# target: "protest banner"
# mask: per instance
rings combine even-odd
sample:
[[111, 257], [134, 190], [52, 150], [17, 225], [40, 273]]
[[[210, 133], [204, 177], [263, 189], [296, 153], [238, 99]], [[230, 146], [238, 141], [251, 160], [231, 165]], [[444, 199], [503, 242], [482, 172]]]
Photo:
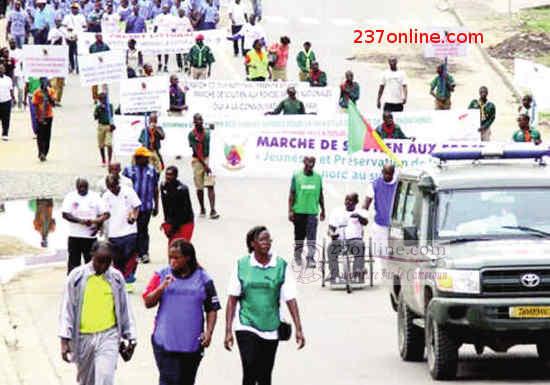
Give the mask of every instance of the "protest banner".
[[536, 102], [537, 108], [540, 110], [550, 111], [550, 87], [548, 86], [550, 83], [550, 67], [539, 64], [529, 60], [519, 59], [514, 59], [514, 81], [517, 87], [525, 89], [532, 94]]
[[[468, 30], [463, 27], [432, 27], [427, 31], [428, 35], [435, 33], [439, 34], [441, 41], [439, 44], [431, 41], [423, 44], [423, 53], [425, 58], [438, 58], [467, 56], [468, 43], [460, 43], [456, 42], [458, 34], [464, 34], [468, 35]], [[448, 33], [453, 33], [453, 43], [449, 42], [446, 38]]]
[[148, 112], [154, 112], [165, 113], [169, 107], [169, 78], [166, 76], [156, 76], [152, 77], [126, 79], [121, 83], [120, 90], [120, 96], [121, 112], [124, 114]]
[[290, 85], [297, 89], [297, 98], [303, 102], [307, 113], [315, 113], [319, 115], [333, 115], [339, 111], [338, 105], [339, 91], [338, 87], [311, 87], [305, 83], [281, 82], [258, 82], [236, 81], [199, 81], [187, 80], [180, 83], [186, 90], [186, 100], [191, 112], [199, 112], [206, 116], [231, 115], [235, 116], [245, 114], [263, 115], [265, 112], [272, 111], [287, 97], [287, 89]]
[[[225, 40], [228, 33], [224, 30], [210, 30], [204, 31], [174, 33], [155, 33], [151, 32], [131, 34], [121, 33], [106, 33], [102, 35], [104, 41], [109, 47], [111, 51], [126, 51], [128, 47], [128, 41], [133, 38], [136, 42], [136, 49], [145, 54], [179, 54], [188, 52], [195, 43], [195, 38], [198, 34], [202, 34], [205, 38], [204, 43], [212, 48], [222, 44]], [[95, 33], [85, 32], [78, 35], [78, 51], [80, 55], [87, 55], [89, 52], [89, 48], [95, 41]]]
[[68, 74], [69, 63], [68, 56], [68, 46], [50, 45], [23, 45], [23, 73], [25, 77], [45, 77], [49, 78], [58, 77], [66, 77]]
[[[271, 165], [271, 156], [297, 160], [307, 153], [322, 157], [329, 152], [347, 159], [347, 115], [342, 114], [328, 118], [317, 116], [309, 116], [305, 119], [301, 116], [265, 116], [254, 118], [222, 117], [206, 120], [205, 125], [212, 123], [215, 127], [211, 148], [214, 163], [221, 171], [221, 175], [240, 176], [257, 176], [263, 174], [275, 177], [289, 176], [288, 171], [283, 165]], [[453, 124], [453, 116], [459, 115], [461, 111], [425, 111], [396, 114], [396, 120], [408, 136], [416, 135], [416, 141], [403, 141], [400, 149], [395, 143], [391, 148], [402, 152], [397, 154], [409, 163], [433, 149], [436, 143], [440, 143], [478, 140], [477, 128], [480, 116], [474, 111], [469, 111], [475, 118], [471, 127], [462, 126], [464, 120], [457, 119]], [[159, 123], [165, 131], [166, 138], [162, 143], [162, 153], [164, 157], [189, 156], [188, 135], [192, 128], [192, 115], [187, 114], [183, 117], [161, 117]], [[127, 156], [132, 154], [138, 144], [139, 133], [144, 126], [144, 117], [121, 117], [135, 123], [117, 123], [114, 139], [114, 149], [116, 156]], [[358, 163], [357, 167], [375, 166], [386, 159], [385, 154], [370, 152], [369, 159]], [[379, 123], [379, 116], [366, 116], [375, 128]], [[263, 162], [267, 162], [269, 167], [281, 167], [281, 170], [261, 169]], [[253, 161], [243, 173], [232, 172]], [[235, 161], [240, 156], [244, 163]], [[455, 134], [460, 131], [464, 134], [461, 137]], [[228, 166], [228, 162], [236, 163], [232, 167]], [[342, 161], [341, 157], [330, 161]]]
[[115, 83], [127, 78], [127, 69], [124, 56], [121, 51], [108, 51], [82, 56], [79, 60], [79, 68], [81, 85], [86, 87], [94, 85]]
[[[372, 150], [348, 155], [347, 150], [347, 115], [329, 119], [314, 116], [307, 120], [294, 116], [279, 117], [275, 120], [261, 119], [234, 122], [228, 121], [223, 122], [216, 127], [211, 146], [211, 162], [216, 174], [220, 176], [237, 177], [255, 177], [288, 178], [300, 167], [304, 155], [317, 157], [316, 170], [328, 180], [365, 182], [380, 174], [381, 167], [390, 161], [384, 153]], [[404, 167], [417, 167], [429, 162], [434, 162], [430, 155], [436, 148], [447, 146], [481, 146], [480, 142], [441, 140], [434, 140], [428, 134], [414, 140], [385, 140], [388, 146], [403, 163]], [[431, 130], [440, 129], [445, 132], [446, 126], [430, 128]]]

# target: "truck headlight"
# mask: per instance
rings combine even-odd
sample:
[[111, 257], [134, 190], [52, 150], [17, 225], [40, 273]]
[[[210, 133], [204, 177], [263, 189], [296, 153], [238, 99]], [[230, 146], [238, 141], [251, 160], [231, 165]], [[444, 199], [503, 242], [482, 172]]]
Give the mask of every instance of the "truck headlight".
[[448, 292], [478, 294], [480, 293], [480, 278], [479, 271], [475, 270], [461, 270], [439, 269], [436, 272], [436, 286], [438, 290]]

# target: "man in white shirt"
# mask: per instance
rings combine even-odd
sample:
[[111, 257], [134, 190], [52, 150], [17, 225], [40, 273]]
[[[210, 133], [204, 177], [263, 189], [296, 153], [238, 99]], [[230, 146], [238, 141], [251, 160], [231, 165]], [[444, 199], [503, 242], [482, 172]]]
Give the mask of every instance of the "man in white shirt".
[[403, 111], [405, 102], [406, 103], [408, 94], [407, 85], [407, 79], [404, 71], [398, 70], [397, 67], [397, 58], [393, 57], [388, 59], [389, 69], [383, 72], [378, 93], [377, 108], [381, 109], [381, 99], [383, 95], [385, 101], [383, 111], [398, 112]]
[[55, 45], [65, 45], [67, 36], [65, 27], [62, 26], [62, 20], [59, 18], [55, 18], [55, 26], [49, 30], [47, 40], [48, 44]]
[[9, 43], [9, 57], [15, 60], [14, 71], [13, 85], [17, 91], [17, 106], [20, 111], [23, 107], [23, 101], [25, 81], [23, 74], [23, 50], [17, 46], [16, 41], [12, 38], [10, 38]]
[[114, 33], [121, 32], [119, 27], [120, 17], [120, 13], [114, 13], [113, 7], [112, 3], [108, 3], [106, 8], [106, 12], [103, 13], [101, 21], [101, 30], [103, 34]]
[[[169, 6], [165, 3], [162, 7], [162, 13], [156, 16], [154, 20], [154, 32], [161, 34], [166, 34], [174, 32], [174, 16], [169, 13]], [[168, 61], [169, 55], [165, 53], [164, 58], [164, 72], [168, 72]], [[162, 55], [157, 55], [158, 63], [158, 70], [159, 72], [163, 69], [162, 62]]]
[[2, 126], [2, 140], [7, 142], [9, 132], [11, 112], [12, 105], [15, 105], [15, 99], [13, 89], [13, 82], [11, 78], [5, 74], [6, 72], [4, 64], [0, 64], [0, 118]]
[[[173, 19], [173, 33], [183, 34], [192, 33], [193, 28], [189, 19], [186, 15], [185, 10], [183, 6], [177, 10], [177, 15]], [[182, 53], [178, 53], [176, 56], [176, 60], [179, 71], [182, 72], [184, 64]]]
[[105, 204], [110, 213], [110, 217], [106, 227], [109, 241], [119, 249], [119, 255], [113, 261], [113, 266], [122, 273], [126, 281], [128, 291], [132, 291], [135, 280], [135, 272], [137, 265], [137, 220], [141, 203], [139, 198], [134, 190], [124, 185], [120, 185], [119, 177], [111, 173], [106, 179], [107, 190], [104, 192], [102, 197]]
[[79, 34], [86, 31], [87, 25], [86, 19], [80, 12], [80, 5], [75, 1], [71, 6], [71, 12], [63, 17], [62, 25], [67, 29], [67, 42], [69, 50], [69, 65], [70, 63], [69, 71], [71, 74], [74, 70], [78, 75], [78, 60], [77, 39]]
[[68, 253], [68, 273], [81, 264], [81, 259], [83, 256], [85, 264], [89, 262], [91, 258], [90, 253], [91, 248], [96, 239], [96, 235], [103, 222], [109, 218], [109, 214], [103, 202], [97, 193], [89, 191], [87, 179], [79, 178], [76, 181], [76, 191], [71, 191], [65, 198], [62, 204], [62, 217], [69, 222]]
[[[231, 33], [234, 35], [238, 34], [248, 20], [248, 18], [245, 6], [241, 2], [241, 0], [235, 0], [230, 6], [228, 14], [231, 21]], [[245, 55], [244, 50], [244, 37], [239, 38], [233, 41], [234, 49], [234, 55], [238, 57], [239, 51], [239, 40], [241, 41], [241, 52], [243, 56]]]
[[329, 262], [330, 277], [329, 278], [331, 283], [336, 283], [339, 279], [339, 256], [341, 261], [345, 255], [342, 255], [344, 247], [344, 242], [347, 249], [348, 255], [353, 258], [353, 276], [359, 282], [364, 282], [365, 246], [363, 239], [363, 229], [367, 222], [367, 211], [357, 207], [359, 200], [358, 193], [352, 193], [345, 196], [344, 207], [335, 208], [332, 212], [329, 218], [329, 234], [332, 239], [327, 251]]
[[267, 39], [265, 31], [260, 25], [256, 24], [256, 20], [254, 16], [250, 16], [248, 22], [244, 24], [240, 32], [232, 37], [235, 38], [244, 37], [244, 55], [253, 48], [253, 44], [255, 40], [263, 40], [263, 46], [266, 46], [267, 42]]

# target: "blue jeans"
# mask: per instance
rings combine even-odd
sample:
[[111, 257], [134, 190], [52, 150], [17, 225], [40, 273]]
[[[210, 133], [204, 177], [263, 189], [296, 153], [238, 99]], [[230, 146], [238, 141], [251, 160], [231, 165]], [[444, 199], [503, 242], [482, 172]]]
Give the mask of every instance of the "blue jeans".
[[109, 240], [117, 249], [118, 253], [117, 257], [113, 259], [113, 266], [122, 273], [127, 283], [135, 282], [135, 269], [136, 261], [135, 263], [137, 244], [137, 234], [134, 233], [126, 236], [109, 238]]
[[25, 35], [12, 35], [12, 36], [15, 41], [17, 49], [18, 47], [20, 50], [25, 42]]
[[260, 20], [262, 17], [262, 5], [261, 1], [263, 0], [252, 0], [253, 6], [253, 12], [257, 19], [259, 18]]

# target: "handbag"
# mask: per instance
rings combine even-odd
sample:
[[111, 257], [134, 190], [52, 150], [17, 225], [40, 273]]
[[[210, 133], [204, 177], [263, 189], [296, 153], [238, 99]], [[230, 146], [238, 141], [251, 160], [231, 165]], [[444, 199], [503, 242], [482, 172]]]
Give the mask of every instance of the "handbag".
[[278, 336], [278, 340], [281, 341], [288, 341], [290, 338], [292, 334], [292, 328], [291, 324], [283, 321], [281, 321], [279, 326], [277, 330]]

